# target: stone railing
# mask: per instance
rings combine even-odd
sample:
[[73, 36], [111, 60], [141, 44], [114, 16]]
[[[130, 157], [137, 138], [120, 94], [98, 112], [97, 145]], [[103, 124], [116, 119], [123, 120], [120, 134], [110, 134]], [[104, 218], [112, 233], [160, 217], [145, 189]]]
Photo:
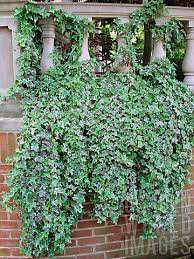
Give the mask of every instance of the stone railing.
[[[0, 0], [0, 78], [0, 93], [6, 95], [10, 85], [16, 77], [17, 71], [16, 61], [19, 54], [19, 50], [16, 44], [15, 39], [16, 26], [11, 15], [15, 8], [23, 5], [25, 1], [21, 0]], [[51, 3], [41, 3], [41, 5], [52, 5], [57, 8], [61, 7], [64, 12], [76, 14], [77, 15], [86, 17], [91, 20], [97, 18], [106, 18], [115, 17], [120, 18], [122, 22], [126, 22], [128, 19], [128, 15], [141, 6], [133, 4], [87, 3], [74, 3], [69, 0], [64, 1], [55, 1]], [[187, 35], [187, 49], [183, 64], [184, 81], [194, 92], [194, 8], [180, 7], [168, 7], [168, 14], [162, 19], [157, 20], [158, 25], [162, 25], [165, 21], [171, 17], [175, 17], [183, 22], [186, 27]], [[42, 33], [43, 51], [41, 61], [41, 68], [43, 72], [53, 65], [50, 55], [54, 49], [55, 29], [54, 22], [50, 19], [41, 21]], [[151, 59], [160, 58], [164, 58], [166, 54], [163, 45], [163, 41], [155, 41], [153, 46]], [[86, 33], [83, 45], [80, 60], [89, 60], [88, 41], [88, 36]], [[0, 104], [0, 118], [2, 118], [5, 113], [5, 104]], [[10, 117], [14, 117], [15, 111], [9, 108], [10, 110]], [[119, 70], [126, 71], [128, 68], [122, 66]], [[13, 122], [8, 127], [11, 131]], [[2, 130], [2, 124], [0, 119], [0, 130]], [[121, 40], [118, 44], [123, 44]], [[6, 128], [4, 123], [3, 129]], [[11, 107], [15, 107], [12, 103]], [[21, 125], [14, 122], [14, 124]], [[10, 107], [8, 103], [8, 107]]]

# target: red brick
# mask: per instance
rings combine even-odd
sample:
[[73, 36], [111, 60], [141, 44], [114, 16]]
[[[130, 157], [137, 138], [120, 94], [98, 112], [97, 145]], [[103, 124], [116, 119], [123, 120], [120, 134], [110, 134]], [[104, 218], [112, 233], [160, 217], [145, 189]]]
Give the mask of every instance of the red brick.
[[5, 230], [0, 230], [0, 239], [3, 238], [9, 238], [10, 237], [10, 233], [12, 232]]
[[78, 245], [83, 246], [91, 245], [93, 244], [104, 243], [105, 241], [105, 237], [103, 236], [99, 237], [98, 237], [82, 238], [78, 239]]
[[0, 133], [0, 161], [1, 163], [5, 163], [6, 161], [7, 154], [8, 150], [7, 143], [7, 133]]
[[2, 174], [0, 174], [0, 183], [5, 183], [6, 179], [6, 176]]
[[3, 229], [17, 229], [19, 226], [19, 222], [17, 221], [11, 221], [5, 220], [1, 220], [0, 223], [0, 228]]
[[125, 224], [129, 222], [129, 215], [124, 215], [120, 217], [117, 224]]
[[[194, 189], [192, 189], [188, 192], [190, 193], [188, 194], [191, 198], [191, 200], [194, 196]], [[193, 200], [192, 201], [193, 203]]]
[[88, 254], [93, 252], [93, 248], [91, 247], [74, 247], [72, 248], [66, 248], [65, 250], [65, 254], [67, 255], [71, 255], [84, 254]]
[[96, 235], [104, 235], [112, 233], [118, 233], [122, 231], [122, 230], [121, 226], [117, 226], [119, 225], [115, 226], [111, 226], [100, 228], [94, 229], [95, 236]]
[[5, 164], [0, 164], [0, 174], [5, 174], [10, 171], [11, 167], [11, 165]]
[[97, 254], [95, 252], [95, 255], [88, 255], [78, 256], [77, 259], [104, 259], [105, 258], [103, 253]]
[[184, 189], [186, 190], [186, 191], [194, 188], [194, 179], [192, 183], [193, 184], [187, 185], [186, 185]]
[[126, 233], [124, 232], [130, 233], [132, 229], [132, 227], [131, 223], [129, 223], [122, 226], [122, 232], [123, 232]]
[[96, 251], [107, 251], [111, 250], [120, 249], [122, 246], [123, 242], [119, 242], [115, 243], [109, 243], [98, 245], [96, 247]]
[[10, 234], [11, 232], [11, 237], [14, 238], [19, 238], [20, 234], [19, 230], [17, 231], [11, 231]]
[[8, 186], [5, 184], [0, 184], [0, 193], [3, 192], [7, 192], [8, 190]]
[[23, 255], [20, 248], [18, 247], [14, 248], [11, 248], [11, 255], [14, 256], [20, 256], [20, 259], [22, 255]]
[[143, 224], [137, 224], [136, 227], [138, 231], [142, 231], [144, 226]]
[[0, 220], [7, 220], [8, 218], [8, 213], [4, 211], [0, 211]]
[[106, 252], [107, 259], [112, 258], [110, 259], [114, 258], [118, 258], [117, 259], [121, 257], [123, 257], [127, 258], [128, 257], [124, 257], [127, 255], [125, 250], [118, 250], [116, 251]]
[[0, 247], [18, 247], [19, 245], [19, 244], [18, 240], [12, 239], [0, 239]]
[[104, 223], [102, 224], [97, 223], [97, 220], [85, 220], [87, 221], [82, 221], [78, 222], [77, 227], [80, 228], [90, 228], [97, 227], [101, 227], [105, 225]]
[[19, 220], [20, 216], [19, 218], [19, 213], [15, 211], [11, 213], [10, 214], [10, 219], [13, 220]]
[[[7, 256], [11, 255], [11, 249], [9, 248], [0, 248], [0, 256]], [[5, 259], [5, 257], [3, 258]]]
[[7, 140], [8, 144], [7, 142], [8, 148], [7, 155], [10, 156], [11, 156], [15, 153], [16, 145], [16, 137], [15, 133], [8, 133], [7, 138]]
[[107, 242], [122, 241], [126, 240], [127, 238], [128, 240], [128, 235], [127, 237], [126, 233], [117, 233], [119, 234], [115, 234], [107, 236]]
[[92, 230], [75, 230], [74, 232], [73, 230], [72, 237], [76, 238], [83, 237], [85, 237], [92, 236]]

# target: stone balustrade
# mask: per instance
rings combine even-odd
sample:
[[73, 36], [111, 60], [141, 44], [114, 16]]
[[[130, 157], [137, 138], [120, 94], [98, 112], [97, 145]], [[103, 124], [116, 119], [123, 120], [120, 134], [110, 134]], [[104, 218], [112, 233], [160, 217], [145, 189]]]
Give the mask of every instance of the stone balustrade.
[[[54, 2], [54, 6], [62, 8], [65, 12], [83, 16], [89, 17], [89, 19], [103, 17], [101, 18], [119, 17], [122, 22], [126, 22], [128, 18], [129, 13], [134, 11], [141, 6], [139, 5], [124, 4], [100, 3], [73, 3], [70, 1], [59, 2]], [[192, 58], [194, 55], [194, 8], [177, 7], [173, 6], [174, 7], [168, 7], [168, 15], [163, 19], [157, 19], [155, 23], [159, 26], [162, 26], [168, 18], [174, 17], [178, 19], [187, 23], [187, 49], [185, 57], [183, 63], [184, 82], [194, 91], [194, 58]], [[152, 53], [151, 60], [157, 59], [161, 59], [166, 57], [166, 52], [164, 48], [162, 40], [154, 40]], [[90, 59], [88, 48], [88, 36], [87, 32], [84, 36], [84, 40], [80, 57], [80, 61]], [[123, 66], [119, 66], [117, 69], [124, 72], [128, 71], [130, 67]], [[119, 39], [117, 44], [123, 45], [123, 40]], [[119, 60], [116, 60], [115, 64], [119, 64]], [[44, 71], [45, 67], [41, 69]], [[47, 3], [43, 5], [48, 5]]]
[[[0, 56], [0, 75], [3, 75], [0, 82], [0, 93], [6, 95], [10, 85], [16, 77], [17, 71], [16, 60], [20, 53], [15, 41], [15, 34], [17, 27], [13, 20], [12, 15], [13, 10], [17, 7], [21, 6], [26, 2], [23, 0], [0, 0], [0, 53], [3, 49], [8, 51], [7, 56], [6, 67], [4, 64], [5, 59], [3, 53]], [[62, 8], [63, 12], [72, 13], [76, 15], [87, 17], [91, 20], [97, 18], [111, 18], [118, 17], [122, 22], [126, 22], [129, 14], [141, 6], [140, 5], [132, 4], [92, 3], [75, 3], [70, 0], [66, 1], [57, 1], [50, 3], [40, 3], [45, 6], [52, 5], [57, 8]], [[180, 20], [183, 21], [187, 29], [187, 48], [183, 64], [184, 81], [194, 92], [194, 8], [180, 7], [172, 6], [174, 7], [168, 7], [168, 13], [163, 19], [159, 19], [155, 22], [160, 26], [168, 19], [171, 17], [175, 17]], [[42, 39], [43, 49], [41, 61], [41, 69], [43, 73], [53, 66], [53, 63], [51, 55], [54, 49], [55, 31], [55, 26], [52, 19], [51, 19], [41, 21], [42, 33]], [[166, 55], [162, 40], [155, 40], [153, 46], [151, 60], [158, 58], [164, 58]], [[89, 60], [90, 58], [88, 47], [88, 33], [86, 32], [84, 36], [83, 46], [81, 52], [80, 61]], [[117, 70], [125, 72], [129, 70], [131, 66], [120, 66]], [[123, 41], [118, 38], [118, 44], [123, 45]]]

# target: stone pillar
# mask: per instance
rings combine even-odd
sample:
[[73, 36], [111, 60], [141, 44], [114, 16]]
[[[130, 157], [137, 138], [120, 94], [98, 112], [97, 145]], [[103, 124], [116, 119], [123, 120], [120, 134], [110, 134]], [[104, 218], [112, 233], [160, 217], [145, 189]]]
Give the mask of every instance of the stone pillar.
[[53, 66], [53, 61], [51, 57], [52, 52], [53, 54], [54, 48], [55, 31], [55, 27], [53, 18], [48, 18], [50, 19], [45, 19], [40, 21], [40, 23], [42, 28], [42, 32], [43, 50], [41, 60], [41, 71], [44, 72], [48, 70], [49, 68]]
[[[81, 52], [81, 56], [79, 57], [79, 61], [85, 61], [90, 60], [89, 49], [88, 43], [89, 37], [89, 33], [86, 31], [84, 35], [83, 43]], [[87, 17], [89, 21], [92, 21], [92, 17]]]
[[89, 33], [86, 32], [84, 36], [82, 48], [81, 52], [81, 56], [79, 57], [79, 61], [83, 61], [90, 60], [90, 58], [88, 46]]
[[[113, 65], [113, 70], [120, 72], [128, 72], [130, 69], [131, 65], [129, 64], [124, 64], [123, 61], [123, 57], [119, 55], [118, 55], [116, 60], [115, 61]], [[126, 45], [126, 43], [122, 36], [118, 38], [118, 47], [124, 48]], [[129, 19], [124, 17], [120, 19], [122, 24], [127, 23]]]
[[[155, 60], [156, 59], [164, 59], [166, 56], [166, 49], [165, 51], [162, 39], [154, 39], [153, 48], [151, 59], [151, 61]], [[156, 25], [159, 26], [163, 26], [165, 22], [165, 20], [160, 18], [156, 19]]]
[[10, 85], [12, 84], [14, 80], [13, 65], [13, 46], [12, 42], [13, 42], [12, 38], [12, 34], [8, 27], [1, 27], [0, 25], [0, 47], [1, 51], [0, 56], [0, 95], [5, 96], [7, 95]]
[[190, 89], [194, 92], [194, 21], [189, 21], [187, 25], [187, 47], [185, 56], [182, 67], [184, 75], [184, 82], [188, 85]]

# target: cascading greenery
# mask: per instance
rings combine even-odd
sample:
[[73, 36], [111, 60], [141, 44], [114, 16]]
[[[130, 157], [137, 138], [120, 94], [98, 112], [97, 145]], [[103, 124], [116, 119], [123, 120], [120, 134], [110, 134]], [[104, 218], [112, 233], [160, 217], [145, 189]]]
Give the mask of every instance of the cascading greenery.
[[[86, 193], [86, 188], [89, 184], [88, 175], [88, 162], [87, 141], [84, 136], [87, 111], [88, 93], [94, 79], [92, 67], [78, 62], [76, 58], [79, 58], [85, 28], [91, 28], [89, 22], [53, 9], [47, 10], [30, 3], [26, 5], [21, 9], [17, 9], [15, 13], [18, 23], [18, 42], [22, 50], [21, 56], [19, 60], [19, 74], [12, 91], [22, 96], [24, 107], [24, 124], [21, 134], [21, 138], [16, 156], [15, 164], [8, 181], [10, 192], [5, 198], [5, 202], [13, 198], [21, 213], [22, 225], [21, 241], [27, 255], [37, 257], [48, 254], [51, 258], [56, 252], [61, 253], [64, 249], [64, 244], [70, 242], [71, 236], [71, 228], [82, 214]], [[40, 59], [41, 49], [39, 20], [50, 16], [54, 16], [58, 34], [64, 26], [65, 32], [69, 34], [71, 41], [76, 41], [76, 45], [71, 47], [62, 59], [62, 52], [54, 53], [55, 67], [46, 73], [41, 75], [40, 70]], [[68, 58], [68, 63], [63, 61]]]
[[[93, 213], [100, 223], [110, 218], [115, 223], [123, 212], [123, 202], [128, 201], [130, 205], [130, 218], [146, 225], [144, 237], [151, 237], [160, 228], [171, 229], [175, 216], [175, 207], [186, 182], [191, 155], [192, 120], [192, 109], [193, 97], [188, 87], [176, 80], [175, 69], [167, 59], [154, 61], [150, 65], [143, 67], [137, 63], [133, 43], [129, 40], [138, 32], [138, 27], [157, 16], [164, 8], [162, 1], [145, 1], [144, 7], [132, 14], [129, 23], [124, 25], [116, 24], [117, 33], [126, 43], [126, 47], [122, 47], [117, 51], [122, 65], [131, 65], [130, 72], [108, 72], [99, 78], [94, 76], [95, 61], [79, 62], [79, 58], [84, 34], [87, 30], [92, 33], [93, 27], [88, 21], [52, 8], [46, 8], [30, 3], [15, 11], [15, 17], [18, 24], [18, 32], [17, 41], [22, 50], [19, 62], [19, 74], [14, 86], [11, 90], [12, 94], [22, 95], [24, 110], [24, 124], [13, 168], [9, 175], [8, 184], [10, 191], [4, 195], [4, 207], [10, 208], [9, 200], [14, 200], [17, 208], [21, 214], [22, 224], [21, 241], [25, 254], [36, 258], [47, 255], [51, 258], [57, 253], [63, 253], [65, 244], [70, 241], [72, 227], [83, 214], [83, 206], [86, 196], [90, 194], [94, 209]], [[56, 38], [56, 50], [53, 56], [55, 66], [44, 73], [40, 74], [40, 58], [42, 49], [40, 38], [41, 30], [39, 20], [50, 16], [54, 18], [59, 41]], [[170, 29], [158, 28], [153, 31], [160, 38], [164, 30], [169, 33], [171, 38], [175, 37], [182, 38], [177, 28], [175, 35]], [[59, 42], [68, 39], [71, 43], [68, 48], [61, 47]], [[170, 25], [178, 27], [177, 23], [173, 20]]]

